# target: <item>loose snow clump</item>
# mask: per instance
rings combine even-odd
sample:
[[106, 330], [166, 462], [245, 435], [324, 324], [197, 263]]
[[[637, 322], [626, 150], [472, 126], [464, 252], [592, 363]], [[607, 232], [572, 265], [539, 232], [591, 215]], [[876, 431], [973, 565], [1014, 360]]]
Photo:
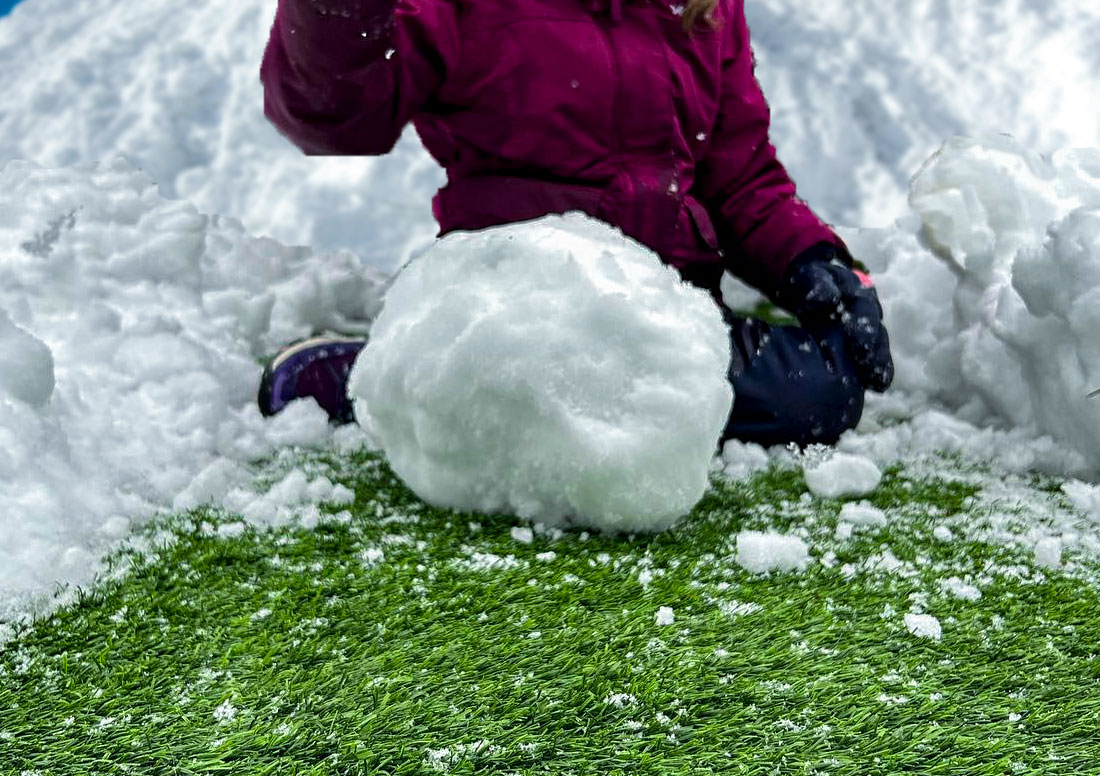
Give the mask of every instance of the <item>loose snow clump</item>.
[[879, 468], [869, 459], [858, 455], [836, 452], [823, 461], [804, 466], [804, 474], [808, 488], [814, 495], [824, 498], [838, 498], [852, 496], [862, 496], [874, 490], [881, 481], [882, 474]]
[[396, 473], [422, 498], [435, 505], [488, 512], [507, 512], [550, 524], [571, 521], [607, 530], [658, 530], [667, 527], [696, 503], [706, 488], [711, 460], [731, 407], [732, 391], [726, 379], [729, 357], [728, 334], [717, 307], [706, 293], [686, 284], [653, 253], [599, 221], [575, 213], [479, 231], [449, 234], [405, 269], [392, 285], [348, 385], [359, 421], [378, 442]]
[[938, 619], [932, 615], [915, 613], [908, 613], [904, 615], [903, 620], [906, 627], [911, 634], [920, 638], [926, 638], [938, 641], [942, 638], [942, 628]]
[[791, 571], [804, 569], [809, 564], [808, 547], [799, 537], [753, 531], [744, 531], [738, 534], [736, 542], [736, 562], [751, 573], [763, 573], [773, 571]]

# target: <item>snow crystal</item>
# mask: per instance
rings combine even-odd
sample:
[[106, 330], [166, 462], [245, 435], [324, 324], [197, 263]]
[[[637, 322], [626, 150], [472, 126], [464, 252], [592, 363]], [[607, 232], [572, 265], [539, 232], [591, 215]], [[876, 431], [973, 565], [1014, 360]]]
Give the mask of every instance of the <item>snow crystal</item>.
[[807, 461], [803, 470], [808, 488], [815, 496], [832, 499], [853, 496], [863, 496], [875, 489], [880, 483], [882, 476], [880, 469], [869, 458], [842, 452], [837, 452], [819, 461]]
[[1037, 542], [1034, 549], [1035, 563], [1041, 567], [1051, 569], [1056, 569], [1060, 567], [1062, 563], [1062, 543], [1059, 537], [1044, 537]]
[[603, 223], [577, 212], [474, 232], [450, 233], [403, 271], [390, 288], [367, 345], [356, 362], [349, 385], [358, 420], [379, 443], [396, 473], [421, 497], [433, 504], [468, 510], [506, 512], [552, 524], [570, 520], [606, 530], [660, 530], [670, 525], [696, 503], [707, 487], [710, 461], [731, 406], [732, 392], [726, 378], [729, 356], [728, 334], [717, 307], [707, 293], [686, 284], [654, 254]]
[[669, 626], [675, 623], [675, 615], [672, 607], [665, 606], [661, 606], [656, 613], [655, 618], [656, 625], [661, 626]]
[[737, 534], [735, 562], [752, 573], [763, 573], [773, 571], [791, 571], [804, 569], [809, 563], [808, 547], [800, 537], [753, 531], [744, 531]]
[[914, 613], [906, 613], [903, 618], [905, 626], [910, 633], [917, 637], [935, 640], [940, 640], [942, 636], [942, 632], [941, 625], [938, 619], [931, 615]]

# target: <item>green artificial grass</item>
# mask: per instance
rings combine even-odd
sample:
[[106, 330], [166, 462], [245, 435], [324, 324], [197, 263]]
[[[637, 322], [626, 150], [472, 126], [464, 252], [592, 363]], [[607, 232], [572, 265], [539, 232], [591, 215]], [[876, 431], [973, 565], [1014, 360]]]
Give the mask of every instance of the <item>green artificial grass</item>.
[[[891, 470], [869, 500], [891, 515], [887, 528], [863, 528], [845, 542], [832, 539], [840, 504], [808, 497], [800, 472], [775, 468], [739, 484], [720, 479], [681, 527], [654, 536], [612, 537], [578, 531], [536, 531], [531, 542], [516, 519], [436, 510], [419, 502], [374, 454], [315, 456], [305, 462], [356, 490], [354, 506], [327, 505], [317, 527], [251, 528], [213, 510], [175, 516], [147, 529], [151, 537], [168, 528], [174, 539], [149, 552], [128, 551], [129, 573], [103, 582], [0, 648], [0, 771], [13, 774], [710, 774], [1100, 774], [1100, 595], [1089, 574], [1045, 573], [1012, 544], [932, 539], [935, 525], [1000, 526], [1004, 511], [981, 505], [975, 485]], [[753, 576], [734, 562], [736, 534], [751, 529], [801, 532], [817, 557], [805, 572]], [[936, 615], [943, 628], [941, 641], [910, 634], [902, 617], [915, 609]], [[956, 598], [941, 581], [952, 576], [981, 581], [981, 600]], [[675, 611], [672, 625], [658, 625], [656, 612], [665, 605]]]

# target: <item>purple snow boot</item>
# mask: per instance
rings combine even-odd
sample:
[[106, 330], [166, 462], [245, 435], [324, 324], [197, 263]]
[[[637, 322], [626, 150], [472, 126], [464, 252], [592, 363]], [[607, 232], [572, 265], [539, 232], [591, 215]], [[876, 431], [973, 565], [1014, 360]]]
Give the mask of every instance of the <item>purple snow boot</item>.
[[263, 416], [271, 416], [281, 411], [290, 401], [311, 396], [328, 414], [331, 422], [341, 424], [355, 422], [352, 405], [346, 394], [348, 376], [354, 361], [367, 341], [347, 338], [317, 336], [293, 343], [283, 348], [264, 370], [258, 394], [258, 403]]

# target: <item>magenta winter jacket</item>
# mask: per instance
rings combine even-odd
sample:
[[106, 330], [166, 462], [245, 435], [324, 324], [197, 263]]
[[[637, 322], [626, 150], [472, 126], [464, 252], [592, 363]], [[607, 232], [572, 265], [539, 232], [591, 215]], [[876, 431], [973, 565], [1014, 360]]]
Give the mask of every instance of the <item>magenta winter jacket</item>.
[[442, 234], [457, 229], [473, 229], [577, 209], [609, 222], [655, 251], [691, 281], [714, 290], [724, 267], [765, 289], [775, 286], [792, 257], [817, 242], [842, 243], [799, 198], [768, 139], [769, 111], [755, 77], [742, 0], [720, 0], [717, 30], [701, 29], [691, 39], [681, 28], [682, 7], [658, 0], [588, 0], [396, 0], [351, 0], [280, 0], [262, 68], [267, 117], [308, 154], [385, 154], [411, 120], [429, 153], [447, 170], [448, 182], [432, 201]]

